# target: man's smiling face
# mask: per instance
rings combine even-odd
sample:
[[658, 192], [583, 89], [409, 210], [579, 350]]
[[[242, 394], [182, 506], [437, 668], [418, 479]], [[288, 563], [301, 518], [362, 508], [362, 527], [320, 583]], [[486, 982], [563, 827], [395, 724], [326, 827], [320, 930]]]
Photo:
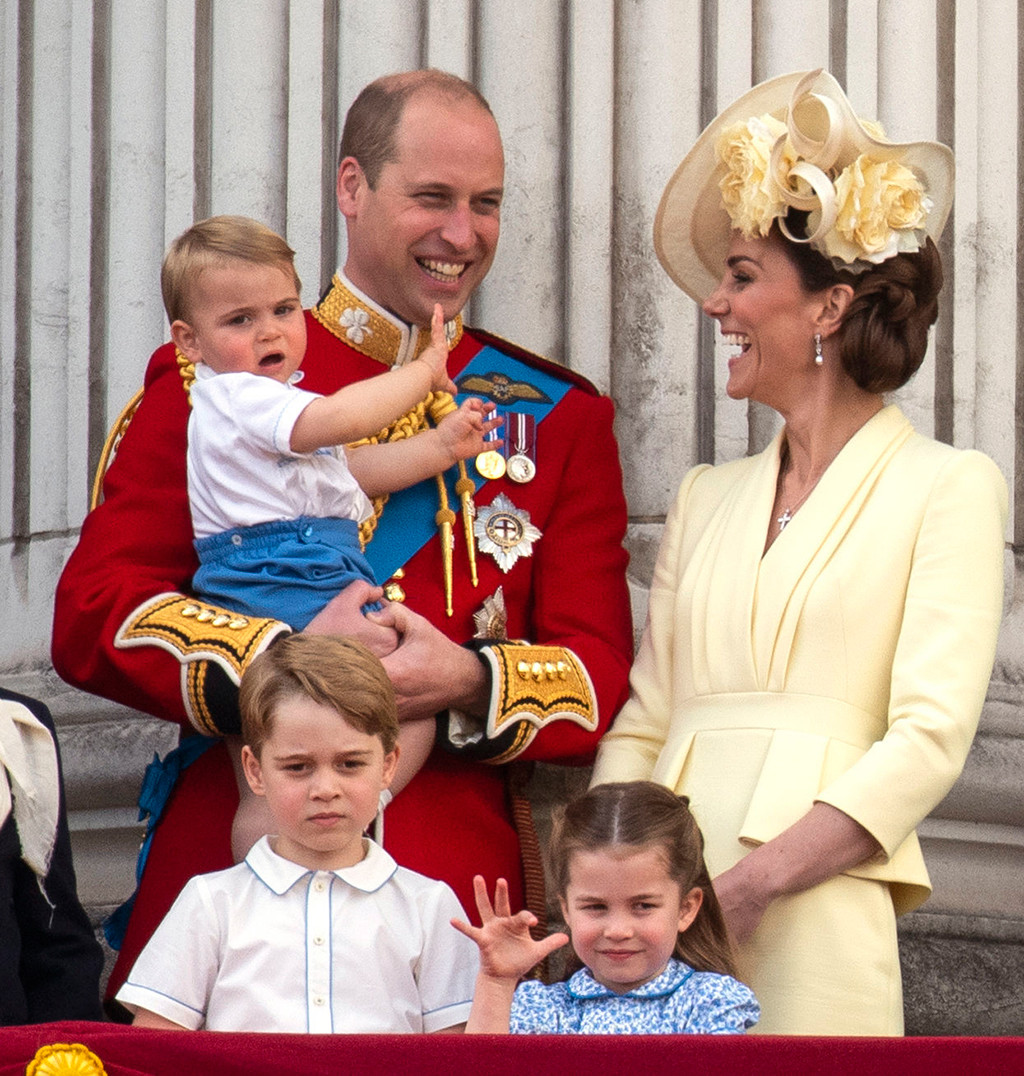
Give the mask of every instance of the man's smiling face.
[[342, 160], [338, 178], [338, 202], [347, 222], [348, 248], [345, 272], [354, 285], [402, 320], [417, 325], [428, 325], [435, 303], [441, 303], [447, 320], [459, 313], [491, 266], [499, 236], [504, 164], [500, 135], [493, 117], [472, 98], [453, 100], [432, 90], [421, 90], [407, 101], [395, 134], [395, 159], [384, 164], [373, 189], [353, 157]]

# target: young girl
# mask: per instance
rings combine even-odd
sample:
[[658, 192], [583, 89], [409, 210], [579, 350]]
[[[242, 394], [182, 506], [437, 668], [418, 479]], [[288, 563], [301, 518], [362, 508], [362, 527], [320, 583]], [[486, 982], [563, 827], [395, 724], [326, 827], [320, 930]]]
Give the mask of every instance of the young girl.
[[498, 880], [493, 908], [481, 876], [474, 883], [481, 928], [454, 919], [451, 924], [478, 943], [481, 961], [467, 1032], [603, 1034], [742, 1033], [759, 1019], [759, 1007], [751, 991], [735, 979], [731, 949], [722, 914], [703, 859], [703, 838], [684, 798], [653, 782], [640, 781], [597, 786], [568, 805], [555, 823], [549, 848], [552, 876], [575, 953], [584, 966], [566, 981], [549, 985], [536, 981], [518, 982], [536, 963], [570, 940], [563, 932], [535, 942], [528, 933], [537, 920], [527, 910], [511, 915], [506, 882]]

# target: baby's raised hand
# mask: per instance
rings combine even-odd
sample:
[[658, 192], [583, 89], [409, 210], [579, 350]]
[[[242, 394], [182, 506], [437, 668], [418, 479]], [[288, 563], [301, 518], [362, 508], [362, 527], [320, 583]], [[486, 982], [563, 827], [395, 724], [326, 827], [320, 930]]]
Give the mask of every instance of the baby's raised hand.
[[440, 304], [435, 304], [433, 315], [431, 321], [431, 341], [428, 347], [417, 357], [417, 361], [422, 361], [429, 367], [432, 376], [431, 391], [446, 391], [454, 395], [457, 390], [447, 371], [448, 347], [443, 310]]
[[457, 919], [451, 920], [451, 925], [477, 943], [480, 953], [480, 974], [496, 979], [519, 980], [550, 953], [566, 944], [570, 940], [565, 933], [555, 933], [539, 941], [533, 939], [529, 931], [538, 921], [527, 909], [511, 915], [507, 882], [501, 877], [496, 882], [494, 904], [489, 899], [486, 884], [482, 876], [476, 875], [474, 879], [474, 895], [482, 926], [476, 927]]
[[504, 443], [501, 439], [484, 441], [485, 435], [499, 426], [503, 420], [496, 412], [496, 406], [476, 398], [468, 398], [454, 411], [445, 416], [438, 424], [437, 430], [442, 444], [449, 454], [452, 462], [473, 457], [487, 450], [499, 450]]

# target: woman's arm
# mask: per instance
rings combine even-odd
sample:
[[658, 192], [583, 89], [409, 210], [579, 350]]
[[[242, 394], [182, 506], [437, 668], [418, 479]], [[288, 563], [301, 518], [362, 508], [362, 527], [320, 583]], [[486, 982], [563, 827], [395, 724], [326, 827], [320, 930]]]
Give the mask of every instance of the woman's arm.
[[964, 766], [985, 695], [992, 664], [1002, 600], [1002, 536], [1005, 519], [1005, 486], [993, 463], [978, 453], [957, 453], [934, 476], [915, 541], [895, 651], [891, 660], [888, 731], [851, 767], [821, 789], [813, 806], [798, 822], [758, 847], [714, 882], [736, 940], [750, 936], [771, 900], [800, 892], [875, 858], [889, 858], [948, 790]]
[[676, 623], [675, 606], [681, 568], [679, 561], [688, 499], [695, 479], [708, 468], [704, 465], [693, 469], [685, 476], [667, 518], [650, 587], [647, 623], [630, 674], [630, 697], [599, 744], [591, 785], [620, 781], [649, 779], [666, 740], [673, 710], [674, 663], [677, 656], [677, 631], [683, 627]]
[[881, 852], [881, 846], [869, 832], [847, 815], [827, 803], [814, 803], [808, 813], [777, 837], [757, 847], [735, 865], [714, 879], [714, 886], [734, 942], [743, 943], [756, 929], [769, 904], [777, 898], [801, 892], [864, 862]]

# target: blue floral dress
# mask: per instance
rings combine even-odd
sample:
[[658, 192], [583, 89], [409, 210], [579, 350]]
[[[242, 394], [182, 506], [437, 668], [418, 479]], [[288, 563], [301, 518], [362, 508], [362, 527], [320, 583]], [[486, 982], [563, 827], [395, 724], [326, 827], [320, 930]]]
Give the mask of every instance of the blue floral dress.
[[750, 988], [728, 975], [696, 971], [683, 962], [673, 959], [659, 976], [629, 993], [617, 994], [597, 982], [585, 967], [567, 981], [548, 985], [535, 981], [522, 982], [516, 990], [512, 1006], [510, 1029], [513, 1034], [741, 1034], [756, 1023], [761, 1012]]

